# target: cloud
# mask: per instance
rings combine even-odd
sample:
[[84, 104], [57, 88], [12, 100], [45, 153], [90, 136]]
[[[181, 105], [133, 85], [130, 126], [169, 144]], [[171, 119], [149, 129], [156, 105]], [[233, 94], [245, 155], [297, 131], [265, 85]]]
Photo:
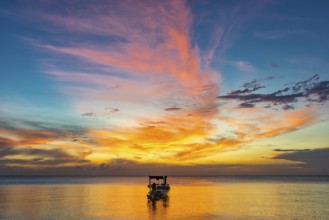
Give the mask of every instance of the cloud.
[[241, 108], [252, 108], [256, 105], [255, 104], [249, 103], [245, 102], [247, 103], [240, 103], [239, 106]]
[[[200, 37], [200, 41], [204, 41], [204, 39], [211, 38], [207, 42], [205, 51], [203, 51], [205, 55], [203, 58], [208, 66], [213, 62], [215, 57], [216, 57], [215, 61], [222, 62], [225, 58], [224, 54], [233, 44], [243, 30], [248, 26], [249, 22], [256, 18], [260, 15], [262, 10], [267, 4], [267, 3], [256, 1], [239, 1], [229, 5], [225, 4], [218, 8], [211, 5], [211, 1], [197, 5], [201, 12], [204, 10], [210, 12], [199, 15], [196, 26], [204, 27], [202, 25], [206, 25], [211, 27], [210, 30], [204, 29], [197, 34], [196, 38]], [[240, 67], [246, 67], [248, 71], [253, 71], [256, 69], [244, 61], [228, 61], [229, 64], [234, 65], [238, 68]], [[213, 14], [217, 14], [217, 17], [213, 18]], [[246, 7], [250, 10], [245, 10]], [[243, 68], [242, 71], [247, 71]], [[216, 22], [213, 22], [215, 18]]]
[[281, 159], [293, 161], [297, 162], [301, 162], [304, 163], [300, 166], [308, 170], [313, 171], [316, 173], [328, 173], [329, 171], [329, 159], [328, 161], [329, 155], [329, 148], [319, 148], [317, 149], [288, 150], [282, 151], [283, 150], [276, 151], [279, 152], [284, 152], [282, 153], [277, 155], [272, 158], [273, 159]]
[[306, 151], [310, 151], [310, 149], [275, 149], [272, 151], [279, 152], [297, 152], [301, 151], [305, 152]]
[[[319, 81], [319, 75], [315, 75], [306, 80], [298, 82], [293, 85], [289, 87], [284, 88], [268, 94], [264, 93], [252, 93], [257, 90], [265, 87], [260, 85], [259, 81], [255, 80], [249, 83], [244, 83], [244, 89], [240, 90], [235, 90], [231, 92], [226, 95], [218, 96], [219, 99], [237, 100], [242, 102], [239, 107], [245, 106], [251, 108], [253, 103], [253, 105], [260, 103], [266, 103], [266, 108], [283, 105], [282, 110], [290, 110], [295, 108], [294, 103], [301, 101], [308, 106], [315, 103], [323, 103], [329, 101], [329, 81]], [[242, 104], [247, 103], [248, 105]]]
[[6, 146], [0, 145], [0, 162], [3, 166], [16, 167], [25, 167], [23, 166], [40, 168], [45, 167], [63, 166], [72, 164], [76, 165], [79, 164], [88, 164], [91, 162], [83, 158], [91, 152], [88, 152], [88, 154], [84, 153], [80, 155], [73, 155], [61, 149], [46, 149], [27, 147], [20, 147]]
[[40, 165], [61, 165], [65, 166], [71, 164], [89, 163], [91, 162], [84, 159], [92, 153], [92, 140], [84, 135], [84, 129], [80, 127], [68, 126], [61, 124], [57, 124], [42, 122], [14, 119], [6, 119], [10, 122], [1, 123], [0, 130], [0, 158], [2, 166], [28, 167]]
[[229, 149], [235, 149], [239, 146], [245, 143], [243, 139], [219, 137], [220, 138], [215, 138], [211, 139], [211, 138], [206, 142], [201, 143], [197, 143], [185, 144], [184, 146], [184, 150], [180, 151], [174, 155], [174, 157], [180, 160], [185, 161], [193, 161], [207, 157], [213, 153], [217, 151], [223, 151]]
[[10, 117], [5, 119], [0, 118], [0, 145], [7, 146], [15, 146], [19, 147], [32, 146], [44, 146], [51, 147], [55, 146], [62, 147], [63, 142], [68, 142], [66, 148], [70, 147], [70, 142], [75, 142], [81, 144], [91, 144], [92, 142], [91, 138], [85, 135], [86, 127], [81, 126], [75, 124], [71, 121], [60, 121], [53, 122], [47, 121], [40, 121], [37, 119], [33, 121], [25, 119], [15, 118]]
[[31, 156], [32, 155], [48, 157], [59, 158], [72, 158], [72, 156], [62, 150], [58, 149], [51, 149], [47, 150], [34, 148], [28, 147], [19, 147], [21, 148], [10, 146], [1, 146], [0, 157], [4, 157], [10, 155], [27, 155]]
[[[7, 121], [2, 121], [0, 128], [0, 164], [4, 167], [17, 167], [17, 169], [30, 169], [53, 166], [64, 166], [90, 163], [90, 161], [85, 159], [91, 152], [91, 148], [87, 149], [84, 146], [85, 142], [90, 144], [90, 138], [84, 142], [79, 140], [82, 136], [83, 132], [82, 128], [60, 124], [14, 119], [8, 118]], [[75, 137], [80, 146], [70, 143], [72, 137]]]
[[324, 175], [328, 175], [328, 170], [303, 169], [302, 165], [294, 164], [277, 164], [273, 165], [269, 164], [260, 164], [256, 165], [244, 164], [227, 164], [205, 165], [191, 164], [187, 166], [156, 163], [139, 163], [131, 160], [116, 159], [97, 165], [84, 165], [84, 164], [68, 167], [46, 167], [32, 170], [21, 168], [0, 166], [0, 173], [6, 175], [10, 174], [13, 175], [48, 175], [51, 173], [52, 175], [85, 176], [146, 176], [153, 173], [161, 173], [165, 170], [167, 176], [207, 176], [230, 175], [298, 175], [313, 174]]
[[0, 137], [0, 147], [3, 147], [3, 149], [1, 149], [0, 148], [1, 152], [3, 150], [3, 154], [5, 152], [4, 147], [9, 147], [14, 146], [15, 144], [15, 142], [10, 139], [2, 137]]
[[296, 108], [292, 105], [287, 104], [283, 106], [282, 109], [285, 110], [291, 110]]
[[46, 121], [38, 118], [28, 119], [29, 118], [13, 117], [0, 118], [0, 130], [5, 131], [13, 131], [11, 132], [22, 130], [39, 131], [45, 130], [52, 133], [62, 134], [66, 132], [78, 134], [83, 133], [84, 127], [80, 125], [65, 121], [49, 120]]
[[174, 111], [181, 110], [181, 108], [177, 107], [171, 107], [169, 108], [165, 108], [165, 111]]
[[83, 131], [79, 130], [78, 131], [67, 129], [63, 130], [59, 130], [52, 128], [35, 129], [27, 128], [16, 127], [12, 129], [2, 129], [0, 128], [2, 138], [3, 137], [11, 137], [11, 143], [15, 145], [16, 146], [29, 146], [46, 144], [52, 142], [52, 141], [69, 139], [71, 136], [75, 135], [80, 136]]
[[285, 38], [292, 37], [298, 35], [303, 35], [308, 33], [306, 31], [298, 30], [277, 30], [277, 31], [259, 32], [254, 33], [254, 37], [265, 40], [272, 40]]
[[[17, 169], [19, 169], [26, 173], [28, 175], [34, 172], [32, 171], [35, 170], [44, 170], [45, 173], [47, 173], [46, 170], [50, 168], [61, 167], [80, 166], [78, 165], [90, 164], [90, 161], [82, 159], [76, 158], [72, 158], [68, 159], [64, 158], [48, 159], [42, 158], [44, 157], [38, 157], [40, 158], [28, 159], [0, 159], [0, 165], [4, 166], [4, 170], [8, 169], [9, 170], [13, 167]], [[64, 171], [65, 167], [61, 169]], [[48, 175], [50, 174], [49, 172]]]
[[232, 141], [227, 142], [223, 145], [219, 145], [217, 149], [218, 159], [220, 155], [219, 151], [234, 151], [242, 148], [260, 140], [272, 138], [283, 134], [287, 134], [304, 128], [319, 121], [319, 113], [316, 109], [304, 107], [305, 108], [299, 108], [289, 111], [278, 112], [269, 111], [266, 109], [253, 107], [245, 108], [239, 107], [237, 108], [233, 104], [231, 108], [220, 115], [220, 122], [223, 127], [226, 126], [230, 128], [231, 132], [227, 134], [218, 133], [220, 138], [225, 138]]
[[[108, 36], [114, 35], [126, 40], [121, 42], [115, 42], [115, 45], [105, 41], [105, 49], [95, 44], [88, 44], [66, 47], [61, 47], [54, 45], [49, 45], [39, 44], [40, 47], [55, 52], [70, 55], [87, 61], [91, 63], [110, 67], [131, 74], [170, 74], [179, 81], [184, 84], [191, 80], [200, 79], [198, 72], [200, 69], [200, 62], [196, 48], [191, 47], [190, 37], [189, 33], [191, 24], [191, 16], [189, 10], [186, 6], [183, 1], [177, 2], [141, 2], [133, 5], [118, 1], [110, 8], [105, 9], [97, 3], [89, 6], [99, 13], [93, 15], [89, 9], [75, 9], [68, 15], [61, 15], [50, 13], [41, 15], [51, 25], [55, 25], [68, 31], [77, 30], [87, 35], [94, 34], [104, 34]], [[173, 19], [172, 13], [180, 15]], [[131, 15], [135, 18], [133, 21], [129, 18]], [[82, 16], [82, 15], [90, 14], [90, 16]], [[130, 16], [124, 16], [130, 13]]]
[[[220, 77], [220, 73], [211, 69], [209, 65], [205, 65], [204, 54], [193, 40], [193, 16], [190, 9], [185, 1], [159, 1], [154, 2], [142, 1], [137, 4], [129, 1], [118, 1], [110, 7], [105, 8], [97, 2], [90, 5], [90, 7], [74, 8], [68, 4], [69, 14], [57, 10], [44, 13], [49, 9], [41, 7], [35, 9], [35, 14], [42, 18], [42, 22], [59, 30], [64, 33], [60, 38], [52, 39], [45, 38], [38, 40], [31, 40], [32, 44], [51, 56], [45, 67], [47, 73], [56, 79], [63, 81], [65, 94], [72, 98], [73, 103], [82, 115], [89, 111], [101, 116], [107, 115], [96, 107], [104, 103], [118, 106], [118, 102], [124, 105], [129, 104], [129, 109], [138, 109], [138, 103], [145, 102], [144, 109], [151, 108], [162, 99], [165, 104], [168, 100], [183, 104], [188, 103], [192, 106], [202, 108], [215, 101], [219, 88], [218, 82]], [[94, 39], [94, 35], [107, 37], [112, 40], [102, 40], [98, 41], [85, 39]], [[135, 110], [132, 117], [139, 117], [144, 116]], [[79, 33], [82, 37], [77, 39], [75, 33]], [[157, 111], [163, 109], [163, 104]], [[63, 56], [69, 58], [63, 60]], [[111, 92], [107, 91], [111, 88]]]
[[243, 84], [243, 88], [245, 88], [240, 90], [235, 90], [229, 93], [229, 95], [235, 95], [248, 94], [252, 92], [256, 91], [260, 89], [265, 88], [265, 86], [261, 86], [259, 81], [255, 80], [254, 80], [250, 82], [248, 82]]
[[91, 112], [87, 112], [87, 113], [82, 114], [82, 116], [86, 116], [90, 117], [95, 116], [95, 114]]
[[108, 110], [113, 113], [114, 112], [119, 112], [119, 109], [117, 108], [105, 107], [106, 110]]
[[251, 73], [255, 73], [257, 71], [255, 67], [250, 63], [246, 61], [236, 61], [232, 62], [233, 65], [234, 66], [239, 70], [243, 72]]

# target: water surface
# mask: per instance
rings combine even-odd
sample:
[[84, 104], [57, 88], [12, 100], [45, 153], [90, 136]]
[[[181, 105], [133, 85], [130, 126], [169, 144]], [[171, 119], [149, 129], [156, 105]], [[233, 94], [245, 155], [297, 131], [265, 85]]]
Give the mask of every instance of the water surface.
[[147, 185], [148, 178], [116, 177], [5, 177], [0, 177], [0, 219], [7, 219], [257, 219], [329, 219], [329, 177], [282, 177], [264, 176], [262, 177], [227, 177], [167, 178], [172, 187], [167, 201], [160, 200], [154, 203], [147, 201], [146, 195], [148, 190]]

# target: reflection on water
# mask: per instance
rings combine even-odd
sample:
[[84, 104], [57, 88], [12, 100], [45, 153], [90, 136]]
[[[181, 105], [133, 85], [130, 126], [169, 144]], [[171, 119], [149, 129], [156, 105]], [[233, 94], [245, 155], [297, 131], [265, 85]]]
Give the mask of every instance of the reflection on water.
[[154, 201], [148, 200], [148, 206], [149, 218], [152, 219], [156, 219], [157, 216], [161, 216], [163, 218], [167, 218], [167, 214], [166, 213], [169, 206], [169, 196], [166, 197], [166, 198], [158, 200], [157, 202], [156, 200]]
[[[170, 178], [171, 190], [168, 200], [148, 201], [146, 196], [148, 191], [146, 178], [118, 178], [86, 180], [57, 179], [52, 183], [45, 179], [41, 181], [33, 180], [33, 184], [19, 184], [19, 180], [7, 180], [0, 178], [0, 219], [257, 219], [329, 219], [329, 211], [327, 207], [329, 203], [329, 179], [319, 181], [311, 180], [272, 180], [252, 179], [248, 180], [215, 178]], [[6, 180], [11, 184], [3, 184]]]

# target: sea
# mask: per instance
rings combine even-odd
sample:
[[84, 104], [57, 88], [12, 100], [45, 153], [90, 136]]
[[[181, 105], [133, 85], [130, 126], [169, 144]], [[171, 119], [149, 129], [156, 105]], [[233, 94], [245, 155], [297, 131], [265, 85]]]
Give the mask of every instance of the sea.
[[288, 219], [307, 220], [329, 219], [329, 176], [227, 176], [205, 177], [167, 177], [171, 187], [168, 199], [152, 202], [147, 199], [147, 192], [148, 176], [142, 177], [14, 177], [2, 176], [0, 180], [0, 219], [66, 219], [70, 220], [81, 219], [121, 219], [128, 220], [132, 219], [141, 220], [145, 219], [192, 220], [200, 219], [204, 220], [215, 219], [248, 219], [256, 220], [265, 219], [284, 220]]

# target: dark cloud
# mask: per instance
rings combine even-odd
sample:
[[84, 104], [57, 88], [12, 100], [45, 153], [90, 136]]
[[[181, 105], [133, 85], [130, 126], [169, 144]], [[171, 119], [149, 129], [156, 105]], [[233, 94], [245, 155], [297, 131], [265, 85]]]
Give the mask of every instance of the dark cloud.
[[310, 151], [310, 149], [309, 149], [275, 149], [272, 151], [279, 152], [298, 152], [303, 151], [301, 152]]
[[239, 104], [239, 107], [242, 108], [252, 108], [256, 105], [255, 104], [249, 103], [243, 103]]
[[1, 146], [0, 144], [0, 160], [3, 157], [10, 155], [15, 155], [16, 152], [13, 147], [4, 145], [1, 144], [4, 144], [0, 142]]
[[84, 116], [90, 117], [95, 116], [95, 114], [91, 112], [88, 112], [83, 114], [81, 115]]
[[66, 158], [45, 159], [40, 157], [41, 158], [36, 158], [27, 160], [21, 159], [1, 159], [0, 161], [0, 165], [5, 166], [10, 165], [24, 170], [23, 166], [30, 165], [36, 165], [39, 167], [36, 169], [42, 169], [46, 168], [46, 169], [50, 166], [56, 166], [75, 163], [73, 164], [81, 164], [81, 165], [90, 163], [90, 161], [88, 160], [77, 158], [68, 159]]
[[[319, 170], [312, 168], [305, 167], [304, 165], [297, 165], [293, 164], [285, 165], [284, 164], [278, 165], [264, 165], [260, 164], [256, 165], [238, 164], [228, 164], [206, 165], [190, 164], [185, 166], [154, 163], [140, 163], [130, 160], [116, 159], [108, 162], [97, 165], [88, 164], [83, 161], [78, 165], [68, 167], [62, 166], [42, 166], [38, 169], [31, 169], [24, 167], [9, 167], [3, 166], [0, 161], [0, 175], [47, 175], [76, 176], [146, 176], [150, 174], [163, 174], [171, 176], [198, 176], [235, 175], [305, 175], [310, 174], [329, 175], [329, 170]], [[43, 161], [38, 158], [32, 163], [46, 163], [44, 164], [56, 163], [53, 161]], [[58, 159], [57, 164], [62, 162]]]
[[270, 66], [274, 68], [280, 67], [279, 66], [279, 65], [275, 63], [270, 63]]
[[14, 129], [16, 128], [16, 127], [12, 125], [12, 122], [8, 122], [8, 119], [0, 118], [0, 128], [3, 129], [7, 129], [5, 130], [11, 129], [9, 130]]
[[[50, 149], [46, 149], [44, 146], [53, 141], [60, 140], [73, 140], [71, 139], [81, 142], [87, 142], [91, 144], [92, 140], [84, 135], [84, 131], [81, 127], [62, 124], [33, 122], [25, 120], [15, 119], [7, 119], [7, 121], [0, 119], [0, 128], [4, 133], [13, 134], [18, 138], [13, 139], [6, 137], [0, 137], [0, 159], [2, 165], [11, 164], [15, 163], [15, 166], [20, 167], [29, 164], [40, 164], [44, 165], [47, 163], [59, 164], [66, 163], [81, 163], [85, 155], [86, 152], [80, 152], [73, 155], [61, 149], [54, 146]], [[18, 156], [18, 158], [26, 158], [27, 155], [29, 159], [13, 160], [9, 156]], [[36, 158], [43, 158], [43, 160], [36, 160]]]
[[68, 159], [73, 158], [75, 157], [60, 149], [44, 149], [28, 147], [17, 147], [0, 145], [0, 158], [10, 155], [19, 155], [38, 156], [56, 158], [63, 158]]
[[6, 119], [0, 118], [0, 129], [6, 133], [13, 134], [18, 137], [19, 140], [14, 141], [0, 136], [0, 146], [4, 146], [5, 142], [7, 147], [9, 143], [12, 146], [22, 146], [20, 147], [36, 145], [43, 143], [43, 144], [57, 139], [64, 140], [69, 140], [74, 142], [95, 144], [94, 142], [90, 137], [85, 135], [86, 128], [70, 124], [68, 125], [60, 122], [56, 123], [46, 122], [31, 121], [19, 119], [14, 119], [10, 118]]
[[105, 106], [105, 110], [109, 110], [111, 112], [119, 112], [119, 109], [118, 108], [106, 107]]
[[15, 142], [12, 140], [7, 138], [1, 137], [0, 138], [0, 150], [1, 152], [1, 147], [8, 147], [15, 146]]
[[40, 149], [31, 148], [27, 148], [25, 149], [20, 149], [18, 152], [18, 154], [31, 155], [37, 155], [47, 157], [57, 158], [64, 159], [72, 159], [75, 157], [60, 149], [46, 149], [48, 150]]
[[237, 100], [243, 102], [238, 105], [241, 107], [249, 108], [254, 106], [259, 103], [264, 103], [267, 105], [263, 108], [272, 108], [279, 105], [282, 106], [282, 110], [290, 110], [295, 108], [294, 104], [301, 100], [305, 101], [305, 105], [309, 106], [313, 103], [323, 103], [329, 100], [329, 81], [319, 81], [319, 75], [315, 75], [310, 78], [304, 81], [298, 82], [294, 84], [284, 88], [268, 94], [262, 93], [253, 93], [260, 89], [265, 87], [260, 85], [259, 81], [254, 80], [243, 85], [244, 89], [239, 90], [235, 90], [227, 94], [228, 95], [218, 96], [218, 99], [227, 100]]
[[250, 82], [248, 82], [243, 84], [243, 87], [247, 89], [250, 89], [250, 91], [255, 91], [261, 88], [266, 88], [263, 86], [261, 86], [259, 81], [255, 80], [254, 80]]
[[[0, 128], [4, 133], [13, 134], [18, 138], [16, 139], [12, 139], [8, 137], [0, 137], [0, 166], [7, 167], [15, 167], [18, 169], [26, 170], [24, 167], [36, 166], [42, 168], [42, 167], [57, 166], [65, 164], [86, 164], [91, 162], [84, 159], [86, 155], [90, 154], [90, 152], [84, 152], [73, 154], [67, 152], [59, 148], [46, 149], [43, 146], [49, 142], [56, 140], [71, 140], [73, 136], [78, 140], [84, 136], [84, 129], [80, 127], [71, 125], [41, 122], [22, 119], [14, 119], [10, 118], [6, 119], [0, 118]], [[10, 156], [15, 156], [14, 158]]]
[[178, 107], [172, 107], [164, 109], [166, 111], [177, 111], [182, 109]]
[[77, 134], [83, 134], [86, 128], [75, 125], [71, 125], [73, 123], [60, 121], [60, 122], [42, 122], [37, 119], [34, 121], [24, 119], [14, 118], [0, 118], [0, 129], [19, 133], [22, 131], [29, 131], [33, 132], [38, 133], [38, 131], [47, 131], [48, 133], [52, 133], [57, 134], [62, 136], [62, 135], [66, 133]]
[[[329, 81], [323, 81], [316, 84], [312, 87], [311, 88], [307, 88], [307, 91], [309, 95], [308, 99], [309, 101], [324, 102], [329, 100]], [[312, 95], [316, 96], [314, 97], [310, 96]]]
[[287, 105], [289, 104], [285, 105], [281, 108], [284, 110], [292, 110], [296, 108], [292, 105]]
[[[258, 103], [267, 102], [272, 103], [275, 105], [284, 103], [288, 103], [295, 102], [297, 98], [303, 97], [303, 94], [301, 93], [285, 95], [279, 95], [275, 94], [276, 92], [275, 93], [269, 94], [250, 94], [244, 95], [238, 94], [240, 95], [235, 95], [231, 93], [228, 95], [224, 96], [220, 96], [217, 98], [224, 99], [234, 99], [250, 103]], [[237, 91], [232, 91], [235, 92]]]
[[304, 164], [298, 165], [301, 167], [307, 170], [312, 170], [316, 172], [325, 173], [329, 173], [329, 148], [320, 148], [318, 149], [301, 149], [303, 150], [290, 149], [286, 150], [276, 149], [277, 152], [282, 152], [282, 153], [273, 157], [272, 159], [283, 159], [297, 162], [301, 162]]
[[250, 82], [248, 82], [243, 84], [243, 89], [237, 90], [235, 90], [229, 93], [229, 95], [235, 96], [236, 95], [241, 95], [248, 94], [252, 92], [256, 91], [260, 89], [265, 88], [265, 86], [261, 86], [259, 81], [255, 80], [254, 80]]
[[[61, 149], [45, 149], [26, 147], [1, 146], [0, 147], [0, 165], [4, 166], [8, 166], [8, 165], [17, 167], [22, 168], [27, 165], [38, 165], [39, 168], [42, 168], [44, 166], [56, 166], [66, 164], [87, 164], [91, 162], [83, 158], [91, 152], [84, 152], [79, 155], [73, 155], [66, 152]], [[23, 159], [13, 159], [5, 157], [10, 156], [12, 155], [16, 157], [23, 156], [32, 156], [35, 158]]]

